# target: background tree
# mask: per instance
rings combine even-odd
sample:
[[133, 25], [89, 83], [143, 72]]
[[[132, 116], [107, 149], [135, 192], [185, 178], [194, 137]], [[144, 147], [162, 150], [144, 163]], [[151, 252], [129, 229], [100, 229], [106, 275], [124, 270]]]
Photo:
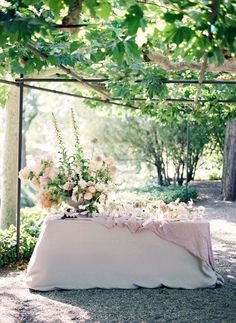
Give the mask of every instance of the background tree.
[[236, 120], [235, 120], [228, 123], [226, 128], [225, 139], [225, 151], [224, 158], [223, 179], [224, 177], [223, 186], [223, 194], [226, 200], [232, 201], [236, 201], [236, 147], [235, 143], [236, 139], [235, 140], [236, 134]]

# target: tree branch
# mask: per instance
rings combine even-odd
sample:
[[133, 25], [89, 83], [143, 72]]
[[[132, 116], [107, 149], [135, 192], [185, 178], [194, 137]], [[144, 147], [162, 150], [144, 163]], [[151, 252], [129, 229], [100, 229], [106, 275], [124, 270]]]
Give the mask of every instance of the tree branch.
[[[57, 67], [61, 70], [67, 74], [68, 74], [72, 76], [77, 79], [80, 84], [84, 87], [89, 90], [92, 90], [98, 92], [104, 97], [107, 99], [109, 99], [109, 97], [107, 93], [101, 89], [100, 89], [95, 85], [90, 84], [83, 81], [82, 79], [75, 70], [69, 68], [62, 64], [61, 64]], [[44, 60], [47, 60], [49, 56], [46, 54], [40, 51], [32, 45], [30, 44], [27, 45], [27, 46], [30, 51]]]
[[[207, 52], [205, 52], [203, 56], [203, 58], [202, 62], [199, 76], [198, 85], [194, 101], [196, 106], [201, 92], [202, 83], [203, 83], [205, 77], [205, 73], [207, 68], [208, 57], [207, 56]], [[208, 36], [209, 41], [211, 42], [213, 38], [213, 35], [211, 29], [211, 25], [215, 23], [216, 22], [219, 8], [219, 0], [212, 0], [211, 8], [211, 12], [209, 17]]]
[[[165, 56], [161, 54], [157, 53], [149, 53], [151, 54], [147, 54], [147, 57], [150, 62], [157, 64], [164, 70], [182, 71], [183, 70], [193, 70], [200, 71], [201, 69], [201, 64], [197, 62], [194, 61], [189, 63], [183, 61], [181, 62], [175, 62], [171, 61]], [[236, 73], [236, 59], [234, 56], [233, 58], [226, 60], [223, 64], [219, 65], [215, 64], [207, 64], [206, 69], [206, 71], [217, 72], [219, 72]]]

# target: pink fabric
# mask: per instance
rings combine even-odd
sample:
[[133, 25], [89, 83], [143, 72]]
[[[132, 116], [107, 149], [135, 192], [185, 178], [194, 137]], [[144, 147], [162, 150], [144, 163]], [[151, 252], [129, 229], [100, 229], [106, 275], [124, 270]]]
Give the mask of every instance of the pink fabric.
[[212, 248], [210, 232], [210, 224], [207, 222], [172, 222], [152, 220], [137, 220], [131, 217], [108, 217], [101, 215], [102, 216], [94, 217], [92, 220], [105, 226], [109, 229], [116, 227], [122, 228], [127, 227], [131, 233], [136, 233], [141, 232], [144, 230], [149, 230], [156, 234], [161, 238], [167, 240], [180, 246], [184, 248], [195, 256], [205, 261], [213, 270], [215, 269]]

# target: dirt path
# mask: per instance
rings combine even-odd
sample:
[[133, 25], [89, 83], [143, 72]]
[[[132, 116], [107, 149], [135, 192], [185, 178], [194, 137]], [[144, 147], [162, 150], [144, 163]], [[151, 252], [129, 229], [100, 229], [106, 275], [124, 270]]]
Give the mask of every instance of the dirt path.
[[154, 289], [120, 290], [103, 290], [99, 289], [79, 291], [56, 291], [44, 293], [29, 292], [24, 286], [24, 272], [5, 270], [0, 270], [0, 323], [23, 322], [28, 323], [32, 322], [43, 323], [91, 322], [189, 322], [220, 322], [231, 323], [236, 322], [236, 203], [225, 202], [220, 200], [220, 183], [214, 182], [212, 183], [194, 183], [200, 193], [200, 204], [206, 206], [206, 218], [211, 222], [212, 240], [217, 270], [225, 277], [225, 284], [222, 288], [193, 290], [177, 290], [164, 288]]

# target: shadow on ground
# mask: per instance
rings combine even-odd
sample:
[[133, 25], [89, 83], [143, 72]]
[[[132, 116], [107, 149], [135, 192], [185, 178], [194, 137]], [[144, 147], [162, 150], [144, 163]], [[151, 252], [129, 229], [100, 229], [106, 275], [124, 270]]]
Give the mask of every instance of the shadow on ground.
[[[76, 308], [78, 307], [86, 312], [87, 320], [94, 322], [191, 322], [235, 322], [235, 312], [236, 304], [235, 300], [236, 292], [236, 287], [233, 283], [227, 282], [225, 286], [217, 289], [193, 290], [174, 290], [165, 288], [155, 289], [119, 290], [103, 290], [99, 289], [75, 291], [57, 291], [44, 293], [40, 293], [41, 296], [64, 303], [69, 304]], [[72, 311], [71, 319], [79, 322], [80, 318]]]

